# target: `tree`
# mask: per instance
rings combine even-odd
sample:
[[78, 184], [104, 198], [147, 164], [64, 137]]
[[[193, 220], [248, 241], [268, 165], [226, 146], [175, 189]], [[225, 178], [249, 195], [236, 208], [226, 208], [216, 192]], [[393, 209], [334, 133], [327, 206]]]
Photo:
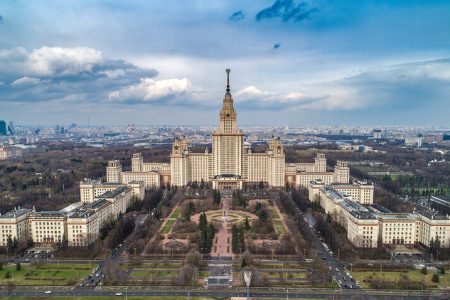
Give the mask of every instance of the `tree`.
[[202, 231], [206, 233], [207, 229], [207, 218], [205, 214], [203, 212], [201, 215], [200, 213], [199, 222], [199, 226], [198, 226], [200, 231]]
[[239, 249], [239, 232], [237, 226], [234, 224], [233, 223], [232, 230], [232, 252], [234, 253], [238, 253]]
[[214, 189], [213, 192], [213, 199], [216, 204], [220, 204], [221, 200], [221, 194], [219, 190]]
[[427, 274], [427, 267], [425, 266], [421, 269], [421, 273], [425, 275]]
[[6, 278], [4, 279], [8, 279], [11, 278], [11, 275], [9, 270], [7, 270], [4, 277]]
[[16, 265], [16, 271], [20, 271], [21, 269], [21, 265], [22, 264], [18, 263]]
[[443, 265], [441, 268], [440, 266], [440, 271], [442, 275], [445, 275], [445, 268]]
[[268, 215], [267, 211], [265, 209], [261, 209], [258, 214], [259, 219], [261, 222], [265, 222], [267, 221], [269, 216]]
[[257, 202], [255, 206], [255, 213], [257, 213], [262, 207], [262, 206], [261, 202]]
[[238, 232], [239, 236], [238, 238], [239, 242], [239, 253], [243, 253], [241, 252], [245, 251], [245, 241], [244, 232], [244, 228], [241, 226], [239, 229], [239, 234]]
[[249, 221], [247, 216], [246, 216], [244, 224], [245, 228], [245, 230], [249, 230], [250, 228], [250, 226]]
[[437, 283], [439, 283], [440, 279], [439, 280], [439, 275], [436, 273], [434, 273], [432, 277], [432, 282]]

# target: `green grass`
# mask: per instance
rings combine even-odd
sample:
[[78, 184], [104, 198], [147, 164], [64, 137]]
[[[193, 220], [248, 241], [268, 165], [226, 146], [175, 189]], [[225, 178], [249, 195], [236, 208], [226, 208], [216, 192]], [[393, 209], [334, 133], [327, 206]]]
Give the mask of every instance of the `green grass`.
[[177, 275], [178, 274], [177, 270], [176, 272], [164, 271], [150, 271], [138, 270], [140, 271], [135, 271], [131, 272], [131, 276], [138, 277], [172, 277]]
[[209, 276], [209, 272], [207, 271], [200, 271], [198, 275], [199, 278], [205, 278]]
[[163, 227], [160, 232], [162, 234], [168, 234], [170, 231], [176, 220], [174, 219], [168, 219], [164, 226]]
[[[92, 270], [87, 264], [59, 264], [51, 264], [35, 266], [22, 264], [21, 270], [17, 271], [15, 265], [4, 266], [2, 271], [0, 271], [0, 285], [4, 285], [8, 281], [12, 281], [17, 285], [58, 285], [60, 286], [73, 285], [83, 278], [88, 276]], [[6, 279], [5, 275], [8, 270], [12, 278]]]
[[446, 273], [440, 280], [438, 284], [432, 282], [431, 280], [434, 272], [429, 269], [427, 274], [425, 275], [421, 273], [421, 270], [408, 270], [405, 272], [393, 272], [385, 271], [381, 272], [377, 271], [355, 271], [351, 273], [354, 278], [361, 283], [363, 287], [368, 288], [370, 287], [369, 283], [370, 277], [373, 280], [379, 279], [385, 281], [396, 282], [400, 280], [402, 276], [407, 275], [409, 280], [421, 282], [425, 279], [427, 286], [435, 286], [440, 288], [444, 288], [450, 285], [450, 274]]
[[273, 220], [274, 225], [277, 231], [280, 235], [285, 235], [286, 233], [286, 231], [283, 224], [281, 220]]
[[278, 219], [280, 218], [278, 213], [276, 209], [272, 207], [271, 207], [268, 209], [270, 214], [273, 220], [274, 219]]
[[281, 274], [280, 276], [280, 272], [263, 272], [263, 274], [267, 276], [269, 278], [278, 278], [297, 279], [305, 279], [307, 278], [307, 274], [304, 272], [281, 272]]
[[181, 211], [179, 207], [177, 207], [172, 213], [170, 217], [170, 219], [177, 219], [180, 215]]
[[161, 229], [160, 233], [163, 234], [168, 234], [171, 228], [171, 226], [166, 225]]

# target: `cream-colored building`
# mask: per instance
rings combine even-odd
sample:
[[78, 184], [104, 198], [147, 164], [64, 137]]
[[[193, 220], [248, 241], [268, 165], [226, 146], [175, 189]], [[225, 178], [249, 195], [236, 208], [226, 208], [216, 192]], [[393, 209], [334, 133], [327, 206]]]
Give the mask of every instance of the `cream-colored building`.
[[7, 246], [8, 239], [15, 240], [18, 242], [26, 242], [29, 236], [29, 231], [28, 216], [35, 211], [31, 209], [15, 209], [15, 210], [8, 212], [5, 214], [0, 216], [0, 246]]
[[211, 153], [207, 147], [202, 153], [190, 151], [187, 137], [176, 138], [173, 144], [169, 163], [144, 163], [142, 155], [138, 152], [132, 156], [131, 171], [124, 172], [119, 162], [115, 160], [109, 162], [107, 169], [107, 181], [111, 183], [120, 179], [120, 183], [126, 184], [131, 181], [140, 180], [144, 181], [146, 188], [157, 187], [169, 184], [176, 186], [184, 186], [191, 182], [205, 182], [210, 183], [214, 189], [241, 189], [247, 184], [263, 182], [271, 187], [283, 187], [287, 184], [298, 187], [307, 187], [311, 180], [322, 180], [326, 183], [349, 183], [349, 168], [346, 162], [338, 161], [334, 172], [327, 172], [327, 162], [324, 154], [319, 153], [315, 159], [314, 163], [290, 163], [286, 164], [283, 143], [279, 138], [272, 138], [268, 143], [268, 149], [263, 153], [252, 153], [250, 147], [244, 143], [245, 134], [237, 127], [237, 113], [234, 107], [234, 102], [230, 90], [229, 78], [230, 70], [227, 68], [227, 85], [222, 107], [219, 114], [219, 127], [212, 132], [212, 140]]
[[28, 215], [29, 228], [30, 232], [30, 236], [31, 240], [35, 243], [42, 244], [51, 244], [60, 243], [64, 241], [67, 237], [67, 216], [65, 213], [58, 211], [43, 211], [39, 212], [34, 212]]
[[83, 208], [72, 213], [67, 220], [67, 230], [68, 234], [67, 238], [68, 242], [68, 246], [87, 246], [95, 242], [99, 237], [100, 230], [105, 223], [113, 218], [112, 207], [111, 203], [107, 200], [101, 199], [88, 204]]
[[0, 216], [0, 246], [6, 246], [10, 238], [12, 241], [16, 240], [20, 243], [30, 240], [37, 244], [54, 244], [67, 241], [69, 246], [87, 246], [95, 242], [99, 237], [100, 230], [107, 221], [117, 219], [119, 215], [125, 213], [127, 209], [132, 204], [133, 199], [142, 200], [145, 193], [145, 187], [143, 182], [132, 182], [127, 185], [115, 183], [103, 183], [96, 181], [86, 180], [80, 183], [80, 202], [73, 203], [59, 211], [47, 211], [37, 212], [33, 209], [17, 209]]
[[0, 146], [0, 160], [5, 160], [7, 159], [21, 157], [22, 155], [22, 149], [18, 147], [14, 146]]
[[[376, 247], [378, 243], [387, 244], [404, 244], [408, 245], [420, 243], [426, 246], [430, 245], [431, 241], [439, 240], [441, 248], [450, 248], [450, 220], [449, 216], [437, 215], [433, 212], [399, 213], [383, 212], [378, 209], [373, 209], [369, 206], [367, 207], [341, 192], [336, 189], [336, 185], [323, 185], [322, 183], [314, 182], [309, 185], [310, 194], [315, 193], [309, 200], [318, 201], [327, 214], [344, 227], [347, 231], [347, 236], [348, 240], [358, 247]], [[316, 188], [320, 186], [318, 193]]]
[[319, 193], [320, 189], [327, 185], [332, 186], [335, 190], [339, 192], [345, 196], [351, 198], [351, 199], [364, 205], [368, 205], [373, 204], [374, 192], [374, 185], [366, 181], [355, 180], [351, 183], [337, 183], [327, 184], [321, 180], [313, 180], [308, 183], [309, 199], [311, 201], [315, 201]]
[[80, 184], [80, 201], [83, 203], [90, 203], [103, 194], [107, 192], [113, 191], [125, 186], [131, 187], [132, 194], [136, 199], [143, 200], [145, 196], [145, 183], [142, 181], [131, 181], [123, 184], [115, 182], [103, 182], [95, 180], [91, 180], [85, 179]]

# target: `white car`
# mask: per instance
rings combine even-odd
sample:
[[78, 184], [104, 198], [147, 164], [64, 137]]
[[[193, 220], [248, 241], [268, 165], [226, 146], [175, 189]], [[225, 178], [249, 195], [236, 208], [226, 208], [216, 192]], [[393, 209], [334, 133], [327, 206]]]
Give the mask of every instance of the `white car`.
[[121, 292], [116, 292], [115, 295], [117, 296], [121, 296], [124, 294]]
[[52, 294], [52, 291], [50, 290], [46, 291], [43, 293], [48, 294]]

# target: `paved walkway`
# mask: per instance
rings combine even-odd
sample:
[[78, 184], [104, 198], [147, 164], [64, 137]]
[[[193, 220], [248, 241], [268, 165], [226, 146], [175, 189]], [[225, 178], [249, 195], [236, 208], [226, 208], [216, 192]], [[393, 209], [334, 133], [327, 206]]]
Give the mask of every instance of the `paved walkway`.
[[231, 197], [227, 195], [222, 197], [222, 202], [223, 220], [221, 226], [216, 234], [214, 238], [214, 242], [211, 251], [211, 256], [232, 256], [231, 245], [231, 235], [227, 229], [228, 222], [227, 221], [227, 217], [230, 205]]

